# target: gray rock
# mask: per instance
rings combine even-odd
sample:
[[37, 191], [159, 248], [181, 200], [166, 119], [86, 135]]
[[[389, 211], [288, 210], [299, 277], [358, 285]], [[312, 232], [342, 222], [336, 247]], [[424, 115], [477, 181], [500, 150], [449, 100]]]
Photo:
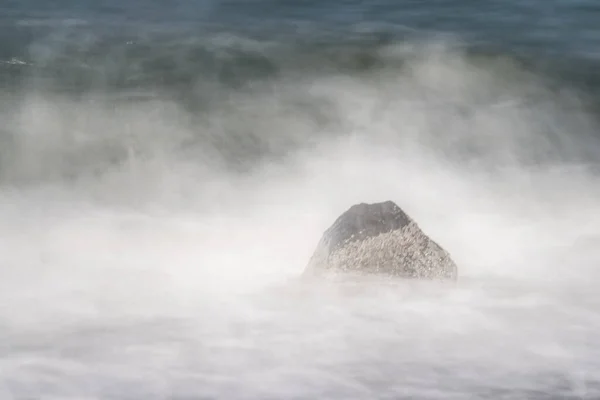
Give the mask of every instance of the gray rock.
[[439, 280], [457, 280], [457, 267], [447, 252], [421, 231], [417, 224], [399, 207], [391, 201], [381, 203], [369, 204], [362, 203], [353, 206], [339, 217], [325, 233], [319, 243], [304, 272], [304, 276], [345, 273], [351, 273], [377, 275], [386, 275], [404, 278]]

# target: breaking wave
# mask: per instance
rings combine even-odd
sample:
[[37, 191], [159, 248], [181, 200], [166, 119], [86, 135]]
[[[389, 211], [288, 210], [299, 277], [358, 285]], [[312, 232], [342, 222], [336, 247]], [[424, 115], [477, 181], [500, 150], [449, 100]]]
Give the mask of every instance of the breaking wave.
[[[2, 48], [1, 55], [0, 199], [0, 315], [3, 358], [0, 381], [7, 394], [147, 398], [203, 396], [207, 398], [373, 398], [531, 395], [539, 397], [593, 394], [599, 390], [596, 293], [599, 187], [596, 160], [598, 148], [597, 87], [599, 69], [573, 59], [570, 64], [465, 43], [458, 37], [419, 37], [414, 32], [255, 37], [230, 34], [132, 33], [114, 29], [99, 33], [81, 21], [60, 22], [61, 29], [31, 20], [20, 25], [40, 37]], [[295, 282], [324, 229], [351, 203], [394, 200], [459, 263], [460, 282], [455, 290], [421, 290], [398, 283], [301, 286]]]

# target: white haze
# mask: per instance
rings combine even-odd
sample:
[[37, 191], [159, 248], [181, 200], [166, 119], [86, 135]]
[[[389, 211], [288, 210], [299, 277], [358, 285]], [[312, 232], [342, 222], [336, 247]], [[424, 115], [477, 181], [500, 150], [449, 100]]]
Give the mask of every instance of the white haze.
[[[9, 122], [20, 134], [8, 179], [0, 189], [0, 319], [1, 326], [0, 397], [52, 399], [283, 399], [509, 398], [596, 397], [600, 392], [600, 324], [597, 264], [600, 260], [600, 193], [597, 179], [585, 165], [524, 166], [521, 155], [547, 144], [544, 140], [527, 145], [522, 138], [538, 137], [545, 126], [563, 124], [554, 145], [561, 155], [579, 147], [574, 132], [592, 120], [568, 121], [567, 112], [559, 115], [561, 99], [553, 99], [554, 107], [519, 105], [527, 88], [511, 87], [503, 80], [445, 52], [413, 62], [413, 72], [388, 72], [372, 82], [348, 77], [326, 77], [310, 82], [296, 81], [273, 95], [285, 96], [299, 87], [332, 100], [340, 132], [318, 132], [320, 126], [277, 108], [279, 100], [268, 94], [235, 107], [199, 129], [207, 137], [236, 122], [259, 124], [266, 138], [310, 138], [315, 144], [290, 155], [283, 163], [268, 162], [245, 176], [224, 172], [211, 154], [183, 157], [173, 145], [192, 135], [184, 112], [167, 101], [112, 110], [84, 102], [75, 103], [40, 94], [27, 96]], [[322, 233], [352, 203], [392, 200], [405, 209], [425, 231], [450, 252], [461, 269], [457, 287], [373, 281], [302, 283], [297, 280]], [[62, 179], [68, 158], [78, 153], [84, 162], [96, 153], [84, 153], [86, 142], [97, 152], [99, 142], [129, 140], [133, 150], [129, 161], [102, 174]], [[478, 141], [484, 147], [470, 162], [450, 157], [454, 142]], [[263, 103], [262, 120], [244, 119], [244, 107]], [[475, 113], [468, 118], [445, 103], [474, 108]]]

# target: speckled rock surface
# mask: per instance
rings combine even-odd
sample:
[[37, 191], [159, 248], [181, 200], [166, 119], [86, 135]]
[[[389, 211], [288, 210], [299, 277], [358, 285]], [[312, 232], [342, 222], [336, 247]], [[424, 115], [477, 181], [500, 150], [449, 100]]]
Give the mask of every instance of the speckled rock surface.
[[325, 232], [308, 264], [304, 273], [305, 276], [343, 273], [385, 275], [404, 278], [443, 280], [457, 280], [457, 267], [448, 252], [423, 233], [417, 224], [399, 207], [391, 201], [369, 204], [362, 203], [353, 206], [339, 217], [329, 229]]

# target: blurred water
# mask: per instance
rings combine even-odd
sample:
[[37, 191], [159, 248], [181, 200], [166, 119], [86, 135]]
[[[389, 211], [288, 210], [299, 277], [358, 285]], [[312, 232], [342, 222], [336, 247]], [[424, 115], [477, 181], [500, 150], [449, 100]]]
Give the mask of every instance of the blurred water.
[[[598, 10], [592, 2], [503, 3], [443, 2], [227, 2], [4, 2], [1, 7], [0, 117], [0, 397], [8, 399], [328, 399], [597, 398], [600, 393], [597, 278], [599, 222], [597, 82]], [[459, 266], [460, 279], [456, 286], [367, 279], [308, 283], [297, 280], [324, 230], [352, 203], [394, 200], [450, 253]]]

